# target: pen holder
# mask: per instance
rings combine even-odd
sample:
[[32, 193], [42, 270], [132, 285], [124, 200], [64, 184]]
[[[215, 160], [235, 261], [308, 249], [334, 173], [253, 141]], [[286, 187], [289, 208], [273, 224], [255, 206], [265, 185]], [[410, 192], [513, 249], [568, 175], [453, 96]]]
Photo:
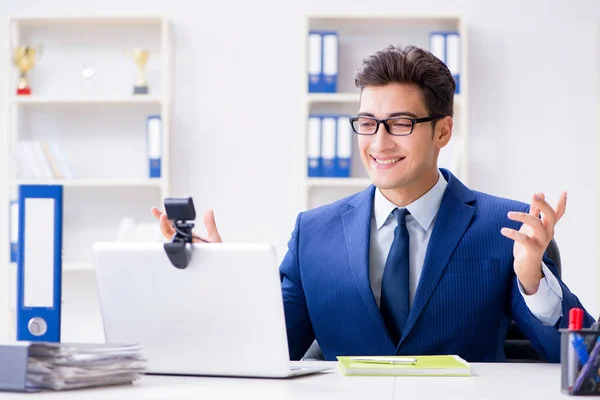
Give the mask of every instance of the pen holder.
[[575, 331], [567, 330], [560, 330], [561, 334], [561, 391], [570, 395], [585, 395], [600, 396], [600, 331], [586, 330], [579, 330]]

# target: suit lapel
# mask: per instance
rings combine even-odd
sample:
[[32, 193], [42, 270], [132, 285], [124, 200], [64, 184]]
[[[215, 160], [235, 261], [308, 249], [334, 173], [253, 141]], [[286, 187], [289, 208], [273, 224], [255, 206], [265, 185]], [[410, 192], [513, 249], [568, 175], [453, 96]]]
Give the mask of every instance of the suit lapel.
[[356, 285], [366, 307], [373, 313], [385, 335], [387, 336], [387, 331], [371, 289], [369, 275], [369, 254], [371, 221], [373, 202], [375, 187], [371, 186], [359, 194], [347, 204], [352, 207], [342, 215], [342, 219], [345, 241], [347, 249], [349, 270], [355, 281]]
[[448, 264], [453, 252], [470, 224], [476, 208], [466, 203], [474, 201], [473, 193], [447, 171], [441, 170], [448, 181], [448, 185], [435, 221], [434, 228], [427, 249], [423, 267], [406, 325], [399, 344], [405, 339], [423, 311], [435, 288]]

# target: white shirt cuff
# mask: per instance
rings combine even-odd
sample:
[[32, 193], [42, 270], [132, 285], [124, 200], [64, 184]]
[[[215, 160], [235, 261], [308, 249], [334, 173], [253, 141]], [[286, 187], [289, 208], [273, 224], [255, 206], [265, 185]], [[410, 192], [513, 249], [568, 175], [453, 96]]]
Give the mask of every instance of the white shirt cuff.
[[542, 261], [542, 270], [544, 277], [541, 279], [539, 287], [536, 293], [532, 295], [526, 295], [521, 284], [517, 278], [519, 290], [526, 304], [531, 312], [539, 321], [548, 326], [554, 326], [558, 320], [562, 315], [562, 289], [558, 280]]

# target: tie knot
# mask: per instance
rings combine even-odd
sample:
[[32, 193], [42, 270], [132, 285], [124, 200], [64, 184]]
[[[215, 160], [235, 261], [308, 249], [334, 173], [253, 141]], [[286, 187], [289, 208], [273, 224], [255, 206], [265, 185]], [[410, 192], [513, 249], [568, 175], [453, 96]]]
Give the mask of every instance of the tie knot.
[[406, 226], [406, 216], [410, 214], [410, 213], [406, 208], [400, 209], [396, 208], [393, 212], [393, 214], [396, 219], [399, 226]]

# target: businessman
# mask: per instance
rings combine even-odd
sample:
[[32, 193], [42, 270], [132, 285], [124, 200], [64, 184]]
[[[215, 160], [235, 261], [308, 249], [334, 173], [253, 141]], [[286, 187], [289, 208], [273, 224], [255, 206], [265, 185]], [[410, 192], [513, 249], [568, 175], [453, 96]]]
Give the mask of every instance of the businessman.
[[[544, 253], [566, 208], [566, 193], [562, 194], [555, 209], [549, 205], [543, 193], [533, 193], [530, 205], [470, 190], [448, 171], [437, 167], [439, 153], [452, 137], [455, 83], [446, 65], [426, 50], [411, 46], [404, 48], [389, 46], [365, 59], [355, 75], [355, 84], [361, 91], [359, 113], [349, 120], [357, 137], [361, 158], [373, 184], [363, 191], [330, 204], [299, 214], [280, 271], [290, 355], [292, 359], [300, 359], [316, 337], [326, 359], [333, 360], [339, 355], [457, 354], [470, 361], [505, 361], [504, 342], [509, 321], [514, 320], [542, 356], [551, 363], [560, 361], [560, 335], [557, 329], [567, 327], [569, 308], [583, 306], [558, 276], [556, 267]], [[213, 214], [209, 209], [204, 216], [208, 242], [221, 242]], [[151, 212], [159, 219], [162, 233], [170, 239], [174, 232], [166, 216], [154, 207]], [[586, 311], [583, 325], [588, 326], [594, 321]]]

